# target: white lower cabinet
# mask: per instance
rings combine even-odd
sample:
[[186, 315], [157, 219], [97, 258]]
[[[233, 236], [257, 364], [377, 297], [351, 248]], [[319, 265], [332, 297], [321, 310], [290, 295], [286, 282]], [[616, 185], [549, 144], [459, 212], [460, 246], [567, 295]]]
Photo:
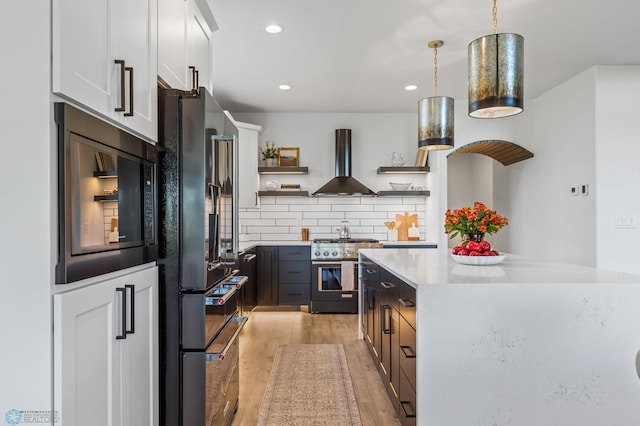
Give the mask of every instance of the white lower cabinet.
[[100, 283], [63, 293], [54, 295], [54, 408], [64, 426], [102, 425], [109, 426], [155, 426], [159, 425], [158, 412], [158, 278], [157, 267], [152, 267]]

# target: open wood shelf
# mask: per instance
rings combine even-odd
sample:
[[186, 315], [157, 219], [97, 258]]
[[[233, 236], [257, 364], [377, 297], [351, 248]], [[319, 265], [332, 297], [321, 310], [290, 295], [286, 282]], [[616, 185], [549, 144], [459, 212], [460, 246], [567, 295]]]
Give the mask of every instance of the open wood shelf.
[[406, 173], [408, 174], [427, 173], [430, 171], [429, 167], [407, 166], [403, 166], [401, 167], [380, 167], [376, 170], [378, 174], [401, 174]]
[[259, 191], [258, 194], [260, 196], [305, 196], [303, 197], [309, 196], [309, 195], [308, 191]]
[[308, 174], [308, 167], [258, 167], [258, 174]]
[[113, 194], [109, 195], [98, 195], [94, 196], [94, 201], [104, 202], [111, 201], [118, 201], [118, 194]]
[[430, 191], [426, 190], [421, 190], [423, 191], [380, 191], [376, 194], [379, 196], [428, 196], [430, 195]]

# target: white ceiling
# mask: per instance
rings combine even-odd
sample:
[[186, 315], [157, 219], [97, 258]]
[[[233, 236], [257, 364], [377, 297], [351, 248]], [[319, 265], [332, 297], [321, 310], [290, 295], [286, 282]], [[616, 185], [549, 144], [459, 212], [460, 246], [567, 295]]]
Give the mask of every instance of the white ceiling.
[[[433, 95], [433, 50], [427, 47], [428, 40], [442, 39], [446, 44], [438, 50], [438, 95], [467, 98], [467, 45], [474, 39], [492, 33], [492, 0], [208, 0], [219, 28], [213, 35], [214, 60], [213, 75], [215, 96], [222, 107], [233, 112], [416, 112], [419, 99]], [[521, 34], [525, 40], [525, 97], [533, 98], [594, 65], [640, 65], [640, 0], [498, 0], [498, 32]], [[264, 27], [271, 23], [283, 24], [285, 31], [277, 35], [266, 34]], [[403, 89], [408, 84], [418, 85], [418, 91], [408, 92]], [[277, 87], [284, 83], [292, 85], [292, 90], [282, 91]]]

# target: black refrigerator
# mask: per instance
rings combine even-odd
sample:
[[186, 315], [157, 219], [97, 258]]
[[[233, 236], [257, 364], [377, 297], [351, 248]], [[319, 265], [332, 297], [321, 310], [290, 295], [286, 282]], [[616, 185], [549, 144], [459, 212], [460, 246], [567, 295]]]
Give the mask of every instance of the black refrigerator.
[[239, 313], [239, 291], [248, 278], [238, 275], [237, 142], [237, 128], [211, 96], [203, 89], [187, 92], [170, 89], [158, 89], [159, 121], [158, 160], [158, 257], [160, 290], [160, 424], [171, 426], [202, 426], [230, 424], [238, 405], [239, 371], [238, 336], [246, 321]]

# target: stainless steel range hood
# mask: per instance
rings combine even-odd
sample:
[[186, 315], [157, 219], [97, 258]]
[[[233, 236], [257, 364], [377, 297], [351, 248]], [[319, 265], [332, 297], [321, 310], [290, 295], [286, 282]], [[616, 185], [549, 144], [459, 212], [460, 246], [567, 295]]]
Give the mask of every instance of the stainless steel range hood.
[[375, 196], [377, 194], [356, 179], [351, 176], [351, 129], [335, 129], [336, 142], [335, 161], [335, 177], [328, 182], [312, 194], [315, 196]]

